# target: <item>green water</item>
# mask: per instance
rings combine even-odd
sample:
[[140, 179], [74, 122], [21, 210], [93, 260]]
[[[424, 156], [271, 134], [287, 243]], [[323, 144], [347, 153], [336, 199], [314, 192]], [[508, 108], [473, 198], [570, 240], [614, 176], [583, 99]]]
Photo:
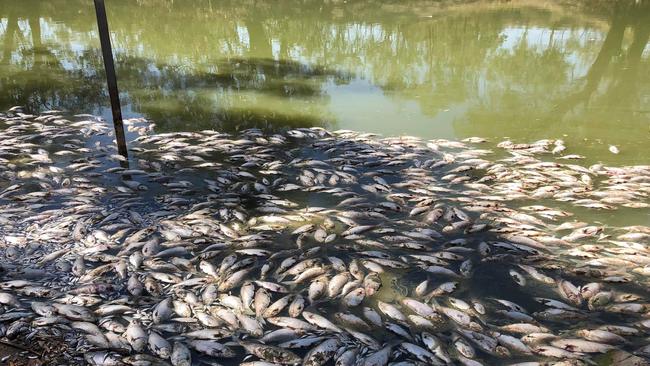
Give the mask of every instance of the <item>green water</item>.
[[[156, 121], [158, 131], [216, 128], [231, 131], [252, 127], [270, 129], [297, 126], [321, 126], [333, 129], [352, 129], [390, 135], [408, 134], [431, 138], [462, 138], [476, 135], [500, 142], [506, 136], [522, 143], [543, 138], [564, 138], [569, 152], [588, 156], [585, 163], [650, 164], [650, 1], [440, 1], [313, 1], [107, 0], [107, 8], [124, 111], [126, 116], [144, 116]], [[22, 104], [35, 111], [53, 108], [110, 116], [92, 0], [0, 0], [0, 109]], [[616, 156], [607, 150], [610, 144], [619, 146], [621, 153]]]

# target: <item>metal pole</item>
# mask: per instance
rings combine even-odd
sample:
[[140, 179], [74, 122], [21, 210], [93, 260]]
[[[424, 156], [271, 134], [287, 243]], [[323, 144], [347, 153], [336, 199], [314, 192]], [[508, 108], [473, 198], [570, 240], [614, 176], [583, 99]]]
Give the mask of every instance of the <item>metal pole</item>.
[[108, 87], [111, 105], [116, 140], [119, 154], [128, 159], [127, 149], [118, 90], [112, 50], [104, 0], [94, 0], [99, 34]]

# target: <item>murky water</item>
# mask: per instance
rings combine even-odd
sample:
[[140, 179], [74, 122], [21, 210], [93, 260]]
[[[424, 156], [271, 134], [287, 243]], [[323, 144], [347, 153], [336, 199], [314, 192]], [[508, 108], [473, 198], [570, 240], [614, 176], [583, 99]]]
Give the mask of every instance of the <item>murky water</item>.
[[[459, 138], [476, 135], [491, 138], [510, 137], [522, 142], [551, 137], [565, 139], [575, 153], [587, 155], [589, 162], [647, 163], [650, 138], [650, 3], [646, 1], [590, 2], [584, 1], [496, 2], [354, 1], [282, 1], [278, 2], [182, 0], [172, 2], [115, 0], [108, 2], [107, 9], [116, 53], [119, 83], [127, 116], [143, 116], [156, 120], [158, 130], [198, 130], [210, 127], [231, 131], [253, 126], [268, 128], [313, 125], [394, 135], [407, 134], [430, 138]], [[0, 0], [0, 111], [18, 103], [34, 110], [61, 108], [75, 112], [93, 112], [109, 116], [92, 1], [60, 0], [55, 2]], [[607, 150], [611, 143], [622, 151], [616, 156]]]

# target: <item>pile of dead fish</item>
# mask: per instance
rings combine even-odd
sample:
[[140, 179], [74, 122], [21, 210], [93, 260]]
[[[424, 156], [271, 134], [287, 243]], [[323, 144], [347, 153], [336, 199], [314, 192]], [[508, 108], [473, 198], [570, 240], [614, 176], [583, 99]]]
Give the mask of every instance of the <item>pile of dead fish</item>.
[[650, 226], [615, 227], [579, 221], [569, 208], [630, 211], [647, 216], [650, 191], [650, 166], [584, 166], [566, 163], [563, 142], [553, 139], [522, 145], [507, 141], [495, 146], [475, 137], [464, 141], [424, 140], [412, 137], [386, 138], [349, 131], [328, 131], [318, 128], [298, 129], [272, 135], [249, 129], [236, 136], [212, 131], [155, 134], [147, 121], [129, 120], [129, 132], [141, 134], [130, 144], [129, 160], [115, 153], [110, 127], [96, 117], [84, 115], [65, 117], [53, 110], [37, 116], [24, 114], [17, 108], [0, 115], [0, 335], [4, 341], [27, 346], [50, 339], [64, 343], [58, 365], [364, 365], [518, 365], [649, 364], [650, 300], [647, 288], [650, 271]]

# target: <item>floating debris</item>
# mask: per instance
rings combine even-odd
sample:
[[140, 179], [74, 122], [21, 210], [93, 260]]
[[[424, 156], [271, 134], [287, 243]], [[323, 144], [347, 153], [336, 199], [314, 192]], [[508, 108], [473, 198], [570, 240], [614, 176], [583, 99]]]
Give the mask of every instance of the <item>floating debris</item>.
[[213, 365], [218, 364], [269, 365], [373, 365], [590, 364], [602, 355], [648, 365], [649, 297], [647, 287], [650, 274], [650, 226], [613, 227], [574, 220], [572, 208], [600, 210], [647, 209], [650, 190], [650, 166], [610, 167], [598, 164], [588, 167], [555, 161], [553, 156], [565, 150], [561, 140], [542, 140], [530, 144], [498, 143], [507, 156], [470, 145], [487, 142], [477, 137], [463, 141], [425, 140], [414, 137], [385, 138], [363, 133], [306, 128], [273, 135], [250, 129], [234, 136], [214, 131], [154, 133], [145, 120], [129, 121], [130, 130], [143, 134], [132, 143], [128, 168], [115, 153], [107, 124], [89, 115], [67, 118], [56, 112], [28, 116], [17, 109], [1, 115], [0, 220], [2, 267], [0, 286], [0, 337], [27, 346], [35, 339], [62, 341], [61, 359], [50, 364], [131, 365]]

